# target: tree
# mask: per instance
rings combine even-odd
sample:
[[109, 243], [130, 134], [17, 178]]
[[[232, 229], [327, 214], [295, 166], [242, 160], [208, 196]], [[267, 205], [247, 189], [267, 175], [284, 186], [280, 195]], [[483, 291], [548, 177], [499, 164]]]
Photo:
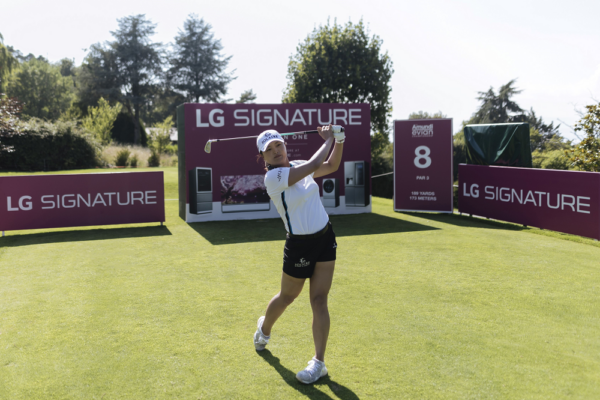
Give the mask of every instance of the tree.
[[381, 51], [382, 40], [377, 36], [370, 37], [362, 21], [357, 24], [347, 23], [344, 27], [335, 22], [315, 29], [296, 49], [296, 54], [291, 56], [288, 64], [287, 85], [283, 98], [284, 103], [314, 102], [319, 103], [369, 103], [371, 107], [372, 150], [380, 154], [389, 142], [388, 134], [389, 130], [388, 120], [391, 116], [390, 82], [393, 71], [392, 62], [388, 54]]
[[4, 152], [12, 152], [14, 147], [3, 143], [3, 140], [21, 134], [18, 124], [20, 112], [21, 112], [21, 105], [15, 98], [8, 98], [4, 95], [0, 93], [0, 155]]
[[516, 102], [511, 99], [514, 95], [521, 93], [523, 91], [513, 87], [517, 79], [513, 79], [506, 84], [500, 87], [497, 95], [492, 87], [486, 92], [479, 92], [477, 99], [481, 101], [481, 105], [479, 109], [473, 116], [469, 122], [473, 124], [487, 124], [496, 123], [519, 122], [525, 122], [527, 117], [524, 111]]
[[212, 27], [194, 14], [190, 14], [184, 23], [184, 27], [175, 38], [175, 42], [172, 46], [172, 52], [169, 58], [170, 66], [168, 73], [168, 80], [175, 90], [179, 91], [190, 101], [198, 102], [202, 99], [213, 102], [219, 101], [220, 97], [226, 94], [228, 84], [235, 78], [225, 71], [232, 56], [226, 57], [221, 55], [222, 47], [220, 40], [216, 40], [211, 31]]
[[60, 67], [36, 58], [32, 58], [29, 60], [20, 64], [19, 67], [14, 69], [9, 77], [6, 91], [8, 96], [17, 98], [23, 105], [23, 114], [34, 117], [51, 120], [56, 120], [65, 111], [69, 108], [73, 100], [73, 80], [69, 77], [63, 77], [60, 72]]
[[150, 38], [154, 35], [155, 25], [148, 20], [142, 14], [126, 17], [118, 20], [119, 28], [110, 34], [116, 39], [112, 42], [107, 42], [105, 47], [100, 44], [92, 45], [83, 65], [82, 78], [83, 90], [87, 91], [83, 98], [99, 98], [105, 96], [114, 102], [120, 102], [127, 109], [134, 125], [134, 144], [141, 144], [141, 129], [140, 116], [143, 106], [155, 89], [162, 74], [161, 44], [151, 42]]
[[437, 113], [430, 114], [427, 112], [421, 111], [416, 112], [410, 113], [408, 118], [409, 120], [414, 119], [438, 119], [447, 118], [447, 116], [440, 111], [436, 112]]
[[12, 54], [7, 47], [4, 46], [3, 41], [3, 37], [0, 33], [0, 93], [2, 93], [4, 89], [6, 79], [12, 70], [19, 62], [14, 58]]
[[94, 134], [99, 141], [104, 145], [110, 144], [111, 140], [111, 132], [118, 115], [121, 109], [121, 104], [111, 107], [109, 103], [103, 98], [99, 98], [98, 107], [89, 107], [88, 114], [83, 120], [83, 127]]
[[252, 89], [244, 91], [241, 95], [240, 99], [235, 102], [238, 104], [248, 103], [252, 103], [256, 100], [257, 96], [253, 91]]
[[587, 135], [574, 149], [564, 152], [570, 157], [571, 166], [583, 171], [600, 172], [600, 102], [599, 104], [586, 106], [587, 112], [575, 126], [575, 131], [581, 131]]
[[168, 116], [164, 121], [156, 125], [154, 129], [149, 141], [150, 143], [149, 147], [150, 147], [160, 154], [165, 152], [166, 148], [171, 144], [170, 136], [173, 125], [173, 116]]

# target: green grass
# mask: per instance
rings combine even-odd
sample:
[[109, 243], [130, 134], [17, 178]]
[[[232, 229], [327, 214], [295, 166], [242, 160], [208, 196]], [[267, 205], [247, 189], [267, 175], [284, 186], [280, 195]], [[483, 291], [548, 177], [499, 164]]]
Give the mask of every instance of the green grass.
[[[163, 228], [155, 224], [10, 232], [0, 240], [0, 399], [68, 398], [95, 399], [136, 398], [364, 399], [368, 398], [451, 399], [482, 398], [527, 399], [600, 398], [600, 248], [591, 240], [454, 215], [409, 214], [393, 213], [391, 200], [374, 198], [373, 214], [332, 217], [340, 248], [330, 299], [332, 326], [326, 360], [330, 376], [309, 387], [296, 382], [295, 375], [313, 355], [310, 305], [305, 291], [276, 324], [268, 350], [258, 354], [251, 343], [256, 321], [279, 288], [284, 230], [281, 220], [240, 221], [185, 224], [177, 215], [177, 201], [166, 201], [167, 222]], [[166, 199], [177, 199], [177, 169], [165, 168]]]

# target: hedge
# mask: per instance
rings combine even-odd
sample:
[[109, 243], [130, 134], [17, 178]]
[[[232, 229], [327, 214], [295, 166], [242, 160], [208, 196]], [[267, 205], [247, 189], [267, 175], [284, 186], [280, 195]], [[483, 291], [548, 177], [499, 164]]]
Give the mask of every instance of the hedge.
[[60, 122], [51, 123], [36, 119], [33, 119], [20, 125], [21, 135], [12, 136], [3, 140], [6, 145], [13, 147], [13, 151], [0, 153], [0, 169], [18, 171], [53, 171], [71, 169], [92, 168], [100, 165], [99, 156], [102, 147], [93, 137], [73, 122]]

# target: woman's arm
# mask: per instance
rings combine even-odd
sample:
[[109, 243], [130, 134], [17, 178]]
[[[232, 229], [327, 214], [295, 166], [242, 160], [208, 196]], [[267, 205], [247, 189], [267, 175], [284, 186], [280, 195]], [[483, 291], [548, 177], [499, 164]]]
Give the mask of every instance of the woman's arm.
[[343, 150], [343, 143], [338, 143], [336, 142], [333, 150], [330, 156], [327, 161], [322, 164], [317, 170], [314, 175], [314, 179], [315, 178], [321, 177], [332, 173], [338, 170], [341, 163], [342, 156]]
[[318, 170], [323, 164], [327, 155], [329, 152], [334, 141], [331, 125], [321, 128], [317, 128], [321, 137], [326, 141], [321, 147], [311, 158], [308, 162], [297, 167], [291, 168], [289, 172], [288, 182], [288, 186], [291, 186], [307, 176]]

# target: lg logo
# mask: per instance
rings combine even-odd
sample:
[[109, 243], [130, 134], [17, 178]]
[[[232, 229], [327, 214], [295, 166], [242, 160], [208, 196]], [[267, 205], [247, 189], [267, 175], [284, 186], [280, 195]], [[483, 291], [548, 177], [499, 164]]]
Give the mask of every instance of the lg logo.
[[196, 127], [210, 127], [208, 126], [216, 127], [224, 127], [224, 116], [221, 115], [224, 114], [224, 111], [220, 109], [214, 109], [209, 112], [208, 118], [209, 122], [202, 122], [201, 110], [197, 108], [196, 113]]
[[8, 211], [17, 211], [22, 210], [26, 211], [28, 210], [32, 210], [32, 197], [28, 196], [21, 196], [18, 202], [18, 207], [13, 207], [12, 204], [11, 197], [7, 197], [7, 201]]

